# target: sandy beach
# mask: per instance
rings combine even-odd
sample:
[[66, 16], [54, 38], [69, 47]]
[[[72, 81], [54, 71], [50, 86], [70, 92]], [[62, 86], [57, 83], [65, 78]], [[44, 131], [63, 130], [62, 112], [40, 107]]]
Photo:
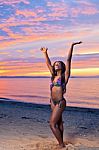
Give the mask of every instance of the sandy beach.
[[[34, 104], [30, 103], [14, 102], [1, 99], [0, 100], [0, 150], [58, 150], [57, 145], [58, 144], [50, 129], [49, 124], [49, 119], [51, 111], [50, 106], [48, 105]], [[64, 141], [66, 144], [66, 148], [63, 149], [67, 150], [74, 150], [72, 149], [79, 150], [99, 150], [99, 109], [82, 108], [70, 107], [66, 107], [66, 108], [63, 114], [64, 126]]]

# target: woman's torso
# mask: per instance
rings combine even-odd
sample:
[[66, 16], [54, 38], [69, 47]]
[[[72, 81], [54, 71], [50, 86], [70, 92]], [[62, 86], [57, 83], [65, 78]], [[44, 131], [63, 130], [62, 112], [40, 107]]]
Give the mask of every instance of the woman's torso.
[[65, 86], [63, 85], [66, 84], [61, 82], [61, 77], [57, 77], [57, 75], [52, 82], [51, 80], [50, 88], [51, 92], [51, 98], [55, 100], [59, 100], [63, 98], [63, 93], [64, 95], [63, 91]]

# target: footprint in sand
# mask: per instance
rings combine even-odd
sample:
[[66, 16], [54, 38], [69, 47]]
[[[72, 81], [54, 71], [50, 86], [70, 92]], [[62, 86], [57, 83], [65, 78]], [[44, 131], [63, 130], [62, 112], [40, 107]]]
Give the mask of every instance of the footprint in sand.
[[5, 114], [0, 114], [0, 118], [3, 118], [8, 116]]
[[24, 117], [20, 117], [23, 119], [31, 119], [33, 118], [22, 116]]
[[68, 144], [67, 146], [66, 144], [66, 150], [75, 150], [74, 146], [72, 144]]

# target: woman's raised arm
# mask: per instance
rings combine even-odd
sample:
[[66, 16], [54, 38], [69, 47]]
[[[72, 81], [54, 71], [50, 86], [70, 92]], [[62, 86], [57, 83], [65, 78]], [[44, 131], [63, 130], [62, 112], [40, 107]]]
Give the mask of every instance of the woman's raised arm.
[[52, 68], [51, 61], [50, 60], [47, 52], [48, 48], [42, 47], [40, 50], [43, 52], [45, 57], [46, 63], [49, 69], [51, 74], [53, 74], [53, 69]]
[[81, 41], [79, 42], [72, 43], [71, 47], [68, 53], [66, 64], [66, 74], [65, 79], [65, 83], [66, 85], [70, 76], [71, 70], [71, 62], [72, 56], [74, 45], [81, 44], [82, 42]]

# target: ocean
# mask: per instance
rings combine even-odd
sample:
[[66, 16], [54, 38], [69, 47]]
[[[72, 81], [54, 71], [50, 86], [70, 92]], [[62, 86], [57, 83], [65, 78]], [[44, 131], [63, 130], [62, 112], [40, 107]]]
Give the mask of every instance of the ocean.
[[[25, 102], [43, 104], [50, 104], [50, 78], [42, 77], [43, 78], [38, 77], [32, 78], [27, 78], [23, 77], [25, 78], [0, 78], [0, 99], [8, 100]], [[70, 78], [67, 85], [66, 90], [67, 91], [64, 95], [65, 98], [67, 102], [67, 106], [81, 107], [88, 108], [98, 108], [99, 110], [99, 79], [98, 77], [92, 78], [88, 77], [84, 78], [80, 77], [76, 78]]]

